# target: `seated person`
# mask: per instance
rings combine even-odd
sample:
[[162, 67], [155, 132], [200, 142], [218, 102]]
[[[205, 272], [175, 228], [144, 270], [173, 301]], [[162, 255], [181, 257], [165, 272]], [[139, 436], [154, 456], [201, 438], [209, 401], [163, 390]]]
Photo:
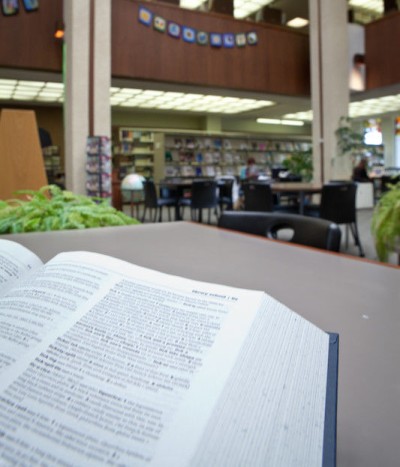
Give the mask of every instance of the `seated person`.
[[354, 167], [352, 175], [352, 180], [356, 182], [370, 182], [372, 181], [368, 175], [367, 170], [368, 162], [366, 158], [362, 158], [356, 166]]
[[255, 159], [253, 158], [249, 158], [247, 163], [246, 172], [246, 179], [253, 180], [257, 180], [259, 175], [259, 170], [255, 163]]

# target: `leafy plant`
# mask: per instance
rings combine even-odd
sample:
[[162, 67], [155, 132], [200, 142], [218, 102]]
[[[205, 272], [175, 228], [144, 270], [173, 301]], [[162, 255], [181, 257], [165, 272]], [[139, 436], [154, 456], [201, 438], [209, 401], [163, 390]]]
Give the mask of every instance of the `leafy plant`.
[[350, 117], [341, 117], [339, 121], [339, 126], [335, 133], [337, 137], [338, 146], [340, 150], [340, 155], [350, 154], [354, 155], [355, 151], [357, 153], [363, 148], [364, 144], [363, 139], [363, 135], [353, 130], [351, 126], [351, 121]]
[[387, 261], [390, 253], [400, 249], [400, 183], [390, 186], [389, 190], [383, 194], [374, 210], [372, 218], [371, 229], [375, 241], [375, 245], [378, 257], [382, 261]]
[[305, 151], [301, 151], [292, 153], [291, 156], [285, 159], [282, 164], [283, 164], [284, 168], [294, 175], [300, 175], [304, 181], [311, 181], [313, 174], [313, 167], [312, 152], [310, 148], [309, 150]]
[[138, 224], [139, 222], [110, 206], [107, 201], [74, 194], [69, 191], [65, 191], [54, 185], [47, 185], [37, 191], [31, 190], [19, 190], [15, 195], [25, 195], [26, 199], [14, 199], [6, 201], [0, 201], [0, 234], [42, 231], [91, 228], [96, 227]]
[[378, 146], [372, 145], [368, 145], [364, 143], [364, 137], [363, 133], [354, 130], [351, 125], [351, 118], [342, 116], [339, 121], [339, 125], [335, 133], [337, 138], [337, 142], [339, 150], [339, 155], [348, 155], [353, 157], [353, 164], [359, 158], [367, 156], [379, 156]]

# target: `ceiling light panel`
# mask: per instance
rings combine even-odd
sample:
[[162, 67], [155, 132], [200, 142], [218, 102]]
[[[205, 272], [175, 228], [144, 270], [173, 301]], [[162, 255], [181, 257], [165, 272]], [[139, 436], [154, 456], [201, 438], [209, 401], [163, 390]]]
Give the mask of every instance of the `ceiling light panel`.
[[244, 18], [256, 12], [265, 6], [273, 2], [273, 0], [234, 0], [234, 16], [237, 18]]
[[195, 9], [202, 5], [207, 0], [180, 0], [180, 7], [190, 9]]
[[[274, 105], [272, 101], [258, 99], [241, 98], [230, 96], [209, 95], [194, 93], [188, 93], [154, 90], [147, 90], [132, 88], [125, 88], [111, 87], [110, 92], [110, 105], [137, 108], [172, 110], [184, 110], [196, 112], [237, 114], [247, 111]], [[37, 101], [46, 102], [63, 102], [64, 87], [62, 83], [51, 83], [53, 82], [6, 80], [0, 79], [0, 100], [15, 100], [31, 102]]]
[[383, 0], [350, 0], [349, 3], [349, 7], [359, 8], [364, 10], [368, 10], [372, 12], [379, 13], [383, 13], [384, 9], [383, 2], [384, 4]]
[[[244, 18], [256, 12], [265, 6], [273, 2], [275, 0], [234, 0], [234, 16], [237, 18]], [[205, 4], [209, 4], [207, 0], [180, 0], [180, 6], [183, 8], [192, 9], [196, 9], [200, 7]]]

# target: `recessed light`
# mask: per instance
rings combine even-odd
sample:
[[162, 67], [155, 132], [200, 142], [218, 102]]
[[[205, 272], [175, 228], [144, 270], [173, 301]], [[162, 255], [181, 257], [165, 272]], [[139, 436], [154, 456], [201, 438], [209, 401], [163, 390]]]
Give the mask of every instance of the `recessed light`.
[[309, 24], [309, 21], [307, 19], [299, 17], [295, 17], [286, 23], [287, 26], [294, 28], [300, 28], [304, 27]]

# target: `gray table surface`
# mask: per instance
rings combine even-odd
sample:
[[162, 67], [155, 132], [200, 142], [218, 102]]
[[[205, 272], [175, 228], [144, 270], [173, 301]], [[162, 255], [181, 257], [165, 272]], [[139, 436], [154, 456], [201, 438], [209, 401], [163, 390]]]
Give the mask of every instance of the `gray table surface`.
[[194, 279], [265, 291], [322, 329], [340, 333], [338, 411], [337, 466], [400, 466], [400, 268], [385, 265], [340, 254], [331, 253], [222, 230], [214, 227], [181, 222], [123, 227], [10, 235], [2, 236], [19, 242], [33, 250], [45, 261], [61, 251], [87, 250], [108, 254], [143, 266]]

